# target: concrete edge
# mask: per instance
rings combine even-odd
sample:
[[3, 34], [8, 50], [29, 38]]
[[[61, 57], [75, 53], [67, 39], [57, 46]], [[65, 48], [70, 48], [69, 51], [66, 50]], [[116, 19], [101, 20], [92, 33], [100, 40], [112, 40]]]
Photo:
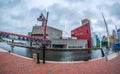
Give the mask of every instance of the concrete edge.
[[100, 58], [88, 60], [90, 61], [94, 61], [102, 59], [105, 59], [105, 57], [100, 57]]
[[0, 47], [0, 52], [9, 52], [7, 51]]
[[31, 58], [19, 55], [14, 53], [9, 53], [11, 54], [22, 58], [30, 60], [34, 60]]
[[[94, 61], [106, 58], [104, 57], [100, 57], [102, 58], [93, 59], [86, 61], [76, 61], [68, 62], [70, 61], [66, 62], [59, 62], [51, 61], [47, 61], [45, 62], [52, 63], [67, 63], [65, 64], [69, 63], [67, 64], [72, 63], [78, 63], [87, 62]], [[42, 60], [41, 59], [41, 61], [42, 61]]]

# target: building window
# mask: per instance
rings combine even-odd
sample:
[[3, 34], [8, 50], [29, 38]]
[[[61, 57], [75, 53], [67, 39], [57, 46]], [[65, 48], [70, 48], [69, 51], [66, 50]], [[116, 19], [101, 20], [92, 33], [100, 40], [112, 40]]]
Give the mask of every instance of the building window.
[[68, 48], [84, 48], [81, 46], [68, 46]]

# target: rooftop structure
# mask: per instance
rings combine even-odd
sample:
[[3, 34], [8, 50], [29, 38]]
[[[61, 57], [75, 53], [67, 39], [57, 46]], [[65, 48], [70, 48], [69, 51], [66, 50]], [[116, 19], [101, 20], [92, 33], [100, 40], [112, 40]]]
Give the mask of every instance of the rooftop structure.
[[83, 25], [91, 22], [90, 21], [89, 19], [83, 19], [81, 20], [82, 24]]
[[[48, 26], [47, 25], [46, 31], [47, 37], [51, 39], [58, 38], [62, 37], [62, 31], [58, 29]], [[31, 32], [32, 36], [38, 36], [43, 37], [41, 30], [42, 29], [41, 26], [33, 26], [32, 33]]]

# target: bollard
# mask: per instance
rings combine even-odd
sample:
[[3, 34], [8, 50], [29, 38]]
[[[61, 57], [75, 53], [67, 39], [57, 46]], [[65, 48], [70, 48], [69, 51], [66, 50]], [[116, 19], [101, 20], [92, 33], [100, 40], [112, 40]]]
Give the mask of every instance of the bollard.
[[39, 53], [37, 53], [37, 63], [39, 64], [40, 63], [39, 58]]
[[106, 56], [105, 55], [103, 49], [101, 48], [102, 57]]
[[11, 53], [11, 51], [7, 51], [10, 53]]
[[36, 63], [37, 61], [37, 54], [33, 54], [33, 59]]

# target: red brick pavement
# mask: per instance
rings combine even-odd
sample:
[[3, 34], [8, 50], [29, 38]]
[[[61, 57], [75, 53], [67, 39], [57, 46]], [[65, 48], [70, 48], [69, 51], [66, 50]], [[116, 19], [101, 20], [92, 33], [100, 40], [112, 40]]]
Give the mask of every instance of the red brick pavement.
[[77, 63], [48, 63], [48, 62], [45, 64], [39, 63], [41, 64], [36, 64], [34, 61], [27, 59], [17, 56], [14, 55], [7, 52], [0, 52], [0, 74], [120, 74], [120, 54], [115, 58], [111, 60], [109, 60], [109, 61], [104, 58], [96, 60], [90, 61], [81, 62]]

